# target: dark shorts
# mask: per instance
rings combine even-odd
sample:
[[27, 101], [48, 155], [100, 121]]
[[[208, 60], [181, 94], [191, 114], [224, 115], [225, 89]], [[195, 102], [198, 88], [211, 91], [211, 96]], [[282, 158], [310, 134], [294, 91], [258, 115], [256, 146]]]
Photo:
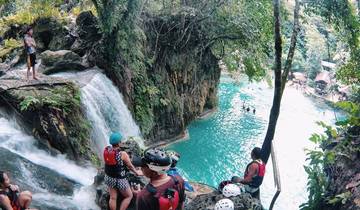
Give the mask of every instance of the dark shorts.
[[31, 67], [34, 67], [36, 63], [36, 54], [34, 53], [32, 54], [28, 54], [28, 59], [27, 57], [28, 66], [30, 64]]

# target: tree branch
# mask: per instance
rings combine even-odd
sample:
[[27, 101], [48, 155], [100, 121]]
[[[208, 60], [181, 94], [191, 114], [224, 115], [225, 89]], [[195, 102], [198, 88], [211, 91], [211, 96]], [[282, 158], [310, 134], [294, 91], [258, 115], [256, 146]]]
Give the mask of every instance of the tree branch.
[[293, 30], [291, 38], [290, 47], [288, 53], [287, 58], [284, 69], [282, 74], [281, 85], [281, 89], [283, 93], [285, 86], [285, 85], [287, 81], [288, 75], [292, 65], [293, 59], [295, 52], [297, 40], [297, 36], [300, 29], [299, 17], [300, 5], [299, 0], [295, 0], [294, 17]]

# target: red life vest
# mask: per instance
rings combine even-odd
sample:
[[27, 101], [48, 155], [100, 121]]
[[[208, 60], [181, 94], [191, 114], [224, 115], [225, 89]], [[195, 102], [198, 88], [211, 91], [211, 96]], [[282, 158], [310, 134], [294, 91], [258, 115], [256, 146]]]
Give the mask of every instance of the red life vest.
[[184, 197], [184, 195], [180, 195], [179, 190], [180, 192], [179, 182], [175, 176], [170, 176], [174, 182], [174, 186], [171, 188], [166, 189], [166, 191], [162, 193], [157, 192], [157, 190], [152, 184], [148, 184], [146, 187], [147, 190], [158, 200], [159, 210], [177, 210], [179, 206], [181, 196]]
[[103, 154], [105, 165], [105, 174], [109, 176], [109, 177], [122, 179], [127, 177], [127, 174], [128, 170], [123, 161], [119, 157], [120, 161], [117, 160], [118, 156], [122, 157], [121, 156], [121, 151], [112, 147], [111, 146], [107, 146], [104, 150]]
[[15, 210], [23, 210], [26, 208], [22, 208], [19, 203], [18, 200], [18, 192], [16, 191], [12, 191], [10, 187], [8, 187], [8, 192], [4, 191], [0, 191], [0, 194], [6, 195], [9, 199], [11, 204], [12, 209]]
[[262, 184], [265, 173], [266, 166], [264, 162], [262, 161], [257, 160], [253, 161], [247, 165], [246, 170], [245, 176], [247, 176], [248, 170], [251, 164], [256, 163], [258, 166], [258, 171], [256, 176], [252, 177], [252, 180], [248, 185], [254, 188], [258, 188]]

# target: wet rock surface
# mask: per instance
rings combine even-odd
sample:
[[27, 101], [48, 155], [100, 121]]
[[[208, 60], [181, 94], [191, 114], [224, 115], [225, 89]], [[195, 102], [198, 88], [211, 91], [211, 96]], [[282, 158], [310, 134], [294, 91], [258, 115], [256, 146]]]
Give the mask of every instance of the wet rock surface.
[[81, 110], [80, 103], [80, 93], [78, 87], [74, 84], [68, 81], [54, 78], [39, 74], [38, 76], [39, 80], [35, 80], [27, 81], [25, 78], [26, 72], [18, 70], [9, 72], [0, 78], [0, 105], [5, 108], [14, 112], [18, 115], [20, 119], [28, 129], [40, 142], [42, 146], [59, 153], [66, 154], [69, 158], [77, 161], [90, 160], [96, 159], [96, 155], [94, 155], [90, 146], [90, 128]]
[[[66, 178], [44, 167], [35, 164], [20, 156], [0, 147], [0, 170], [8, 171], [13, 183], [17, 184], [23, 190], [29, 190], [35, 193], [40, 192], [44, 189], [51, 193], [55, 193], [60, 195], [71, 196], [77, 183]], [[31, 176], [24, 176], [27, 174], [31, 174]]]
[[48, 50], [40, 54], [41, 62], [41, 64], [39, 68], [39, 71], [45, 74], [52, 74], [54, 73], [68, 71], [68, 70], [73, 71], [78, 71], [85, 70], [87, 66], [84, 66], [82, 62], [82, 58], [77, 54], [73, 52], [68, 50], [65, 50], [53, 51]]

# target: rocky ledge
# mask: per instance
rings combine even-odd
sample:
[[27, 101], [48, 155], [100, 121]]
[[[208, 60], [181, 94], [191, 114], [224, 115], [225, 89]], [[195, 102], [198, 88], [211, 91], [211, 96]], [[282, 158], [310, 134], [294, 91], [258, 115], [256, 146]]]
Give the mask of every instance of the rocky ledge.
[[90, 128], [89, 124], [81, 112], [80, 101], [80, 92], [78, 87], [70, 81], [50, 77], [40, 74], [38, 76], [39, 80], [26, 81], [25, 76], [27, 71], [19, 69], [10, 71], [0, 78], [0, 106], [16, 114], [19, 119], [24, 123], [26, 128], [39, 140], [41, 146], [46, 148], [55, 153], [66, 154], [69, 158], [77, 161], [88, 160], [97, 161], [97, 157], [92, 151], [90, 144]]

